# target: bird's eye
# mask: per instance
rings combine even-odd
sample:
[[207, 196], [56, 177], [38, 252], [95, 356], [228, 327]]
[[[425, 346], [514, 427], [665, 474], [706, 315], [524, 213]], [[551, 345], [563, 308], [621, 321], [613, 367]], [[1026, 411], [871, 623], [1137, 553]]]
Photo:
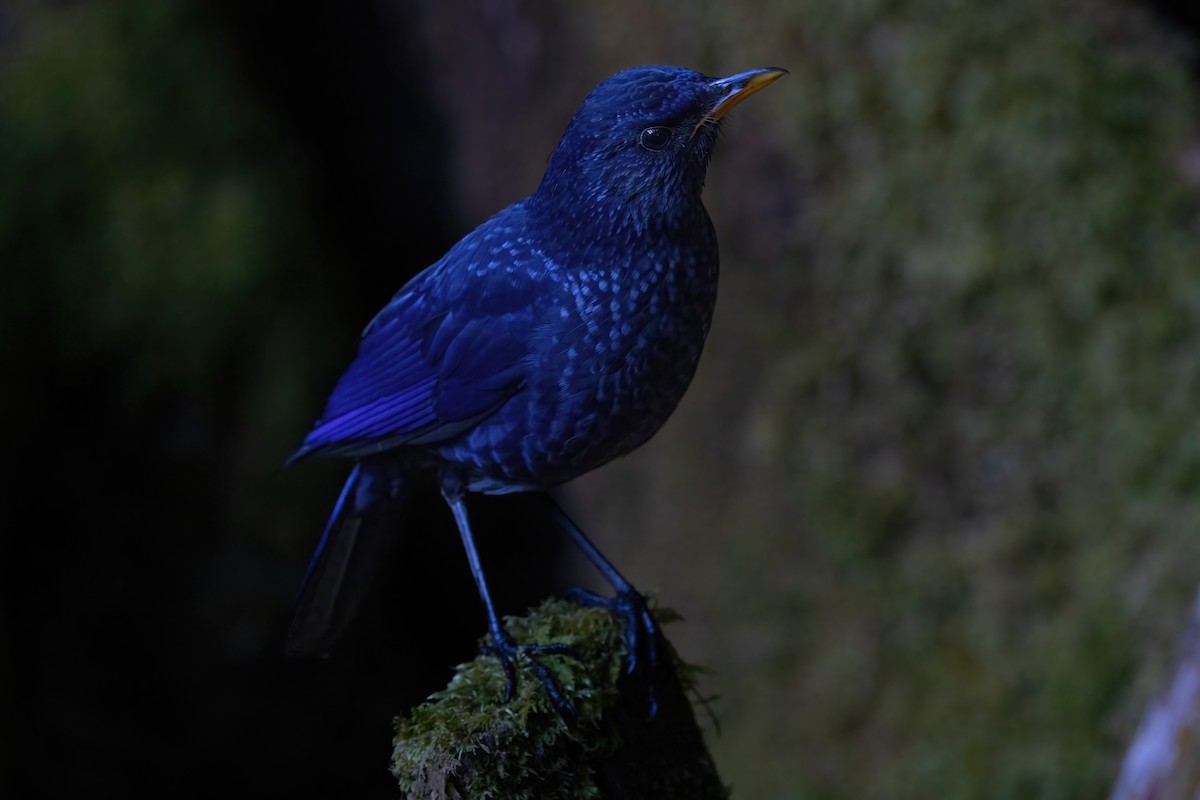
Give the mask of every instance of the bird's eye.
[[641, 147], [648, 150], [657, 151], [664, 149], [670, 143], [673, 132], [671, 128], [659, 126], [654, 126], [643, 130], [639, 136], [638, 141]]

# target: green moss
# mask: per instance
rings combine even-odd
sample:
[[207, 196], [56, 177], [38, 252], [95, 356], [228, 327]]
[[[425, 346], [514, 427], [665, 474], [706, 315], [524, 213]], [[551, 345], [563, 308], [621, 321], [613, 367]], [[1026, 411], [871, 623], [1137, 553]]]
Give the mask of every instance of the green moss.
[[652, 721], [645, 720], [645, 688], [623, 684], [623, 642], [619, 625], [607, 610], [581, 608], [565, 601], [549, 600], [524, 617], [508, 619], [506, 628], [518, 643], [564, 643], [573, 646], [578, 657], [540, 655], [575, 707], [575, 718], [567, 720], [553, 708], [541, 683], [525, 661], [519, 660], [515, 696], [505, 702], [505, 675], [497, 659], [485, 655], [459, 667], [449, 685], [397, 722], [392, 770], [402, 790], [409, 798], [556, 798], [571, 799], [688, 797], [721, 799], [726, 797], [704, 744], [686, 695], [690, 688], [690, 671], [667, 669], [658, 691], [659, 712]]

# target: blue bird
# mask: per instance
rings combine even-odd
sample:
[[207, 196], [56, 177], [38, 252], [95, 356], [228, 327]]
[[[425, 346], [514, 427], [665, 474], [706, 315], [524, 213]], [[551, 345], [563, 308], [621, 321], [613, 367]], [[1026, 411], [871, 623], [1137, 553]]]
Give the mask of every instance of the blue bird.
[[636, 449], [664, 425], [692, 380], [711, 321], [717, 290], [719, 247], [700, 194], [721, 121], [733, 107], [787, 72], [769, 67], [716, 79], [680, 67], [646, 66], [625, 70], [605, 80], [588, 95], [563, 133], [536, 191], [483, 223], [402, 288], [364, 330], [356, 357], [334, 388], [322, 415], [289, 463], [316, 456], [339, 456], [356, 460], [323, 536], [299, 594], [287, 645], [294, 656], [327, 650], [352, 615], [357, 583], [386, 538], [396, 536], [398, 514], [415, 473], [432, 472], [457, 524], [488, 619], [491, 652], [501, 660], [511, 693], [514, 658], [527, 657], [559, 707], [568, 705], [536, 654], [564, 650], [556, 645], [516, 645], [500, 625], [473, 540], [464, 493], [542, 492], [544, 507], [614, 586], [614, 599], [580, 592], [578, 600], [611, 608], [624, 620], [631, 671], [640, 656], [654, 662], [656, 629], [643, 599], [544, 492]]

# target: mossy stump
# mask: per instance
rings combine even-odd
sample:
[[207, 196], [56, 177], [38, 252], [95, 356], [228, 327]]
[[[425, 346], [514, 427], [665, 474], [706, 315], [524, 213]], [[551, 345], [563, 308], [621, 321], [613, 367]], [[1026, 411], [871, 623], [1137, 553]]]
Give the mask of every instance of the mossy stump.
[[[397, 722], [391, 771], [409, 800], [562, 799], [587, 800], [688, 797], [698, 800], [726, 800], [729, 792], [720, 781], [689, 701], [690, 677], [664, 638], [659, 640], [661, 663], [654, 678], [658, 714], [647, 720], [647, 686], [624, 675], [624, 646], [619, 623], [606, 610], [580, 607], [564, 601], [548, 600], [524, 617], [507, 619], [506, 628], [518, 643], [564, 643], [572, 645], [579, 657], [540, 655], [574, 705], [575, 717], [567, 721], [553, 708], [541, 683], [523, 658], [517, 662], [517, 679], [512, 700], [505, 702], [505, 675], [497, 659], [486, 655], [459, 666], [449, 685]], [[663, 622], [671, 615], [661, 610], [655, 615]]]

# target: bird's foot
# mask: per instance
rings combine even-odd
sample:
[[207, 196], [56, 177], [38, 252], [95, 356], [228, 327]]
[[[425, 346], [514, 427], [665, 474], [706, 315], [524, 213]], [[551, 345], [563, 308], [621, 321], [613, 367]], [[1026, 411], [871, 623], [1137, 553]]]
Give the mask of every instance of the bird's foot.
[[653, 719], [657, 713], [658, 707], [655, 685], [659, 670], [660, 630], [643, 595], [631, 587], [609, 597], [578, 588], [571, 590], [567, 595], [573, 602], [586, 607], [599, 607], [607, 609], [620, 621], [627, 655], [626, 675], [632, 677], [642, 677], [647, 693], [646, 719]]
[[578, 659], [578, 653], [570, 645], [558, 643], [517, 645], [507, 634], [493, 632], [491, 644], [480, 649], [482, 654], [497, 657], [505, 674], [505, 703], [511, 701], [516, 681], [515, 661], [519, 658], [524, 658], [541, 683], [555, 710], [564, 721], [569, 722], [575, 718], [575, 708], [550, 669], [538, 659], [542, 655], [563, 655]]

